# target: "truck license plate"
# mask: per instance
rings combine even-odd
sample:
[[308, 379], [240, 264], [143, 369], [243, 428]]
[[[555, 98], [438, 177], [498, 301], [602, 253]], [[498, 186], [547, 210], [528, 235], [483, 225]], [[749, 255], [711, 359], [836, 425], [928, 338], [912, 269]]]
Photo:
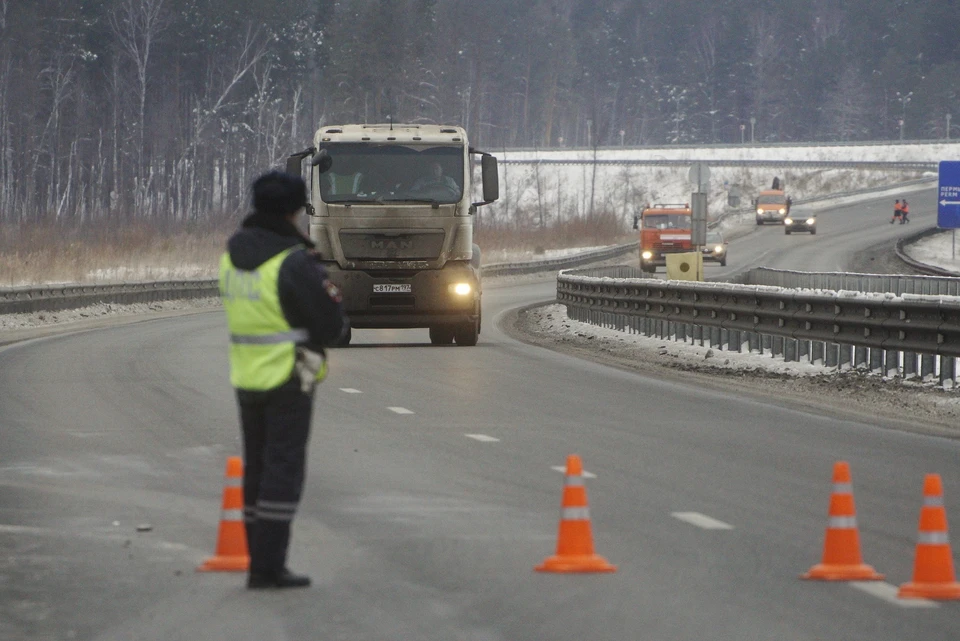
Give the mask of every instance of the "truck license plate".
[[373, 284], [373, 293], [412, 293], [411, 284]]

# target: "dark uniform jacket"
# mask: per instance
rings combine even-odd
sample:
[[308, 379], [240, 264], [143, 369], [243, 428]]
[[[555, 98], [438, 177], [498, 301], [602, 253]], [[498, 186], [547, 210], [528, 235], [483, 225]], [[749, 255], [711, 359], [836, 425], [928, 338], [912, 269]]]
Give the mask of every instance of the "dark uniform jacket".
[[[297, 245], [304, 245], [303, 250], [293, 252], [284, 259], [279, 272], [278, 292], [283, 313], [292, 328], [305, 328], [310, 338], [306, 346], [316, 351], [322, 351], [323, 347], [333, 345], [346, 333], [349, 324], [342, 308], [339, 290], [328, 278], [327, 272], [317, 261], [316, 255], [309, 251], [314, 245], [296, 226], [279, 216], [255, 213], [244, 219], [241, 229], [228, 240], [227, 246], [231, 261], [239, 269], [252, 271], [279, 253]], [[255, 395], [261, 392], [242, 392]]]

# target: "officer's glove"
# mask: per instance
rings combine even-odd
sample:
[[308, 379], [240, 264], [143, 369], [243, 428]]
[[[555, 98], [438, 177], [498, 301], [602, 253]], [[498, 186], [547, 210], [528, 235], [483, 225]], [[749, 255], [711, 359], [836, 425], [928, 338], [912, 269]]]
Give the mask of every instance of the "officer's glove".
[[324, 379], [327, 373], [327, 361], [324, 353], [314, 351], [299, 345], [296, 349], [296, 361], [295, 368], [299, 376], [301, 385], [301, 391], [305, 394], [311, 394], [315, 388], [316, 384]]

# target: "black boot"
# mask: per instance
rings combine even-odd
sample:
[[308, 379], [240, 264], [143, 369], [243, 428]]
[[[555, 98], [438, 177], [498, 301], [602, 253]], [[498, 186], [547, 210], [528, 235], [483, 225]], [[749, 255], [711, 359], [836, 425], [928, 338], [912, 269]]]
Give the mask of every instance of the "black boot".
[[295, 574], [285, 567], [281, 572], [268, 574], [256, 573], [250, 573], [247, 585], [248, 589], [292, 588], [307, 587], [311, 585], [311, 580], [308, 576]]

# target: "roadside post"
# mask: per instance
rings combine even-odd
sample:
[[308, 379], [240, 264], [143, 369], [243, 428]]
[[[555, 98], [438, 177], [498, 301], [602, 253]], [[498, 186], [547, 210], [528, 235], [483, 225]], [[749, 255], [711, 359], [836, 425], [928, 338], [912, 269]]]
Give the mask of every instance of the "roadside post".
[[937, 226], [942, 229], [953, 229], [952, 248], [952, 258], [956, 259], [956, 231], [960, 224], [960, 161], [940, 161], [939, 165], [938, 194], [938, 211]]
[[[694, 188], [691, 198], [691, 216], [692, 220], [691, 239], [691, 245], [695, 248], [698, 255], [702, 256], [703, 249], [706, 244], [707, 218], [707, 196], [709, 189], [710, 170], [707, 164], [700, 162], [691, 166], [688, 177]], [[696, 262], [698, 269], [697, 280], [703, 281], [702, 260]]]

